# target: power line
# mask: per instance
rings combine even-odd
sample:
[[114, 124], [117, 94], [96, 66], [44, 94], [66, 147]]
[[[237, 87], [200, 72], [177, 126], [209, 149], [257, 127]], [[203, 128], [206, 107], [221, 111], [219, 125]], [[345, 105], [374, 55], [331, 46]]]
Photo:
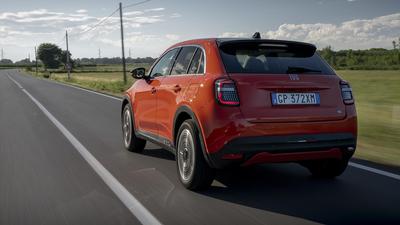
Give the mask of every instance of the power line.
[[[125, 53], [124, 40], [124, 32], [123, 13], [123, 9], [124, 9], [142, 4], [151, 1], [149, 0], [145, 0], [140, 2], [130, 4], [124, 7], [122, 7], [122, 3], [121, 2], [119, 3], [120, 21], [121, 39], [122, 58], [123, 74], [124, 85], [125, 84], [127, 84], [126, 67]], [[130, 55], [130, 52], [129, 53]]]
[[62, 40], [60, 40], [55, 44], [61, 47], [65, 40], [65, 37], [67, 36], [63, 35], [64, 36], [60, 39]]
[[123, 7], [123, 9], [135, 6], [146, 3], [146, 2], [150, 2], [152, 0], [146, 0], [144, 1], [143, 1], [135, 3], [130, 4]]
[[62, 45], [65, 41], [65, 36], [66, 38], [65, 34], [58, 43], [60, 44], [58, 45]]
[[120, 1], [119, 5], [120, 19], [121, 38], [122, 58], [123, 72], [123, 76], [124, 84], [127, 84], [126, 69], [125, 53], [124, 44], [124, 39], [123, 22], [123, 17], [122, 4]]
[[79, 33], [80, 35], [88, 32], [94, 29], [103, 23], [110, 18], [117, 12], [119, 11], [119, 8], [117, 8], [117, 9], [110, 14], [110, 15], [105, 18], [102, 19], [96, 24], [90, 28], [83, 31]]
[[71, 71], [70, 60], [69, 50], [68, 39], [68, 32], [67, 29], [65, 34], [66, 44], [66, 67], [68, 74], [68, 80], [70, 80], [70, 75]]
[[38, 75], [38, 63], [37, 50], [36, 46], [34, 47], [35, 53], [35, 61], [36, 71], [36, 75]]

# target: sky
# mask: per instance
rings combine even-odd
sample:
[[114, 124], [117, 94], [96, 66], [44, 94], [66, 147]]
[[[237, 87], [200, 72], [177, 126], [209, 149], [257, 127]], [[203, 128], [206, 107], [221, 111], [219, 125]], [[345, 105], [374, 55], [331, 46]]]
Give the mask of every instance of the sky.
[[[346, 49], [393, 48], [392, 41], [400, 38], [400, 0], [251, 0], [184, 0], [151, 0], [139, 5], [128, 6], [144, 0], [122, 0], [123, 12], [126, 56], [137, 57], [157, 57], [168, 47], [176, 42], [192, 39], [210, 37], [251, 37], [254, 32], [259, 31], [263, 38], [292, 40], [310, 42], [321, 48], [331, 45], [334, 50]], [[120, 1], [106, 0], [73, 0], [65, 1], [43, 0], [14, 0], [10, 1], [0, 0], [0, 47], [3, 51], [4, 57], [15, 61], [34, 56], [34, 47], [44, 42], [55, 43], [65, 50], [65, 31], [68, 30], [70, 51], [73, 58], [98, 57], [100, 52], [101, 57], [121, 56], [120, 27], [118, 5]]]

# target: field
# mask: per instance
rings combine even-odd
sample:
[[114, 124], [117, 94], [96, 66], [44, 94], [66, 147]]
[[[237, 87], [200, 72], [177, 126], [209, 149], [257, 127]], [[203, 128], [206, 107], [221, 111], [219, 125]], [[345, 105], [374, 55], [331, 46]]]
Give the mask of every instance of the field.
[[358, 115], [359, 128], [358, 150], [355, 152], [357, 157], [377, 162], [400, 166], [400, 71], [338, 71], [338, 74], [351, 83], [355, 96]]
[[[129, 88], [133, 83], [134, 81], [129, 72], [131, 69], [139, 67], [144, 67], [147, 69], [151, 66], [147, 64], [137, 64], [133, 65], [127, 64], [127, 84], [124, 84], [123, 79], [122, 66], [118, 65], [87, 66], [76, 69], [71, 75], [71, 79], [69, 81], [67, 78], [67, 73], [59, 72], [58, 70], [54, 71], [50, 71], [50, 79], [74, 85], [76, 85], [113, 95], [122, 96], [123, 92]], [[38, 73], [38, 77], [43, 77], [44, 73], [42, 71]], [[35, 76], [35, 71], [29, 71], [28, 73]]]
[[[400, 71], [392, 71], [388, 70], [382, 71], [372, 70], [366, 71], [346, 70], [342, 70], [337, 73], [351, 83], [355, 96], [359, 122], [359, 131], [358, 148], [356, 152], [356, 157], [376, 162], [393, 165], [400, 166]], [[72, 79], [68, 81], [65, 73], [55, 73], [51, 75], [52, 79], [77, 85], [103, 92], [116, 95], [122, 95], [122, 92], [131, 86], [134, 81], [128, 72], [128, 84], [124, 85], [122, 81], [122, 72], [103, 72], [109, 70], [117, 70], [118, 68], [114, 66], [101, 68], [98, 72], [84, 72], [72, 74]], [[147, 67], [149, 65], [140, 65]], [[133, 66], [127, 67], [132, 68]]]
[[61, 73], [52, 74], [51, 79], [72, 84], [88, 88], [102, 92], [119, 96], [122, 96], [123, 91], [127, 90], [133, 83], [134, 81], [130, 74], [131, 73], [127, 73], [127, 79], [128, 81], [126, 85], [124, 85], [122, 72], [112, 72], [114, 73], [106, 72], [91, 72], [87, 73], [72, 74], [70, 81], [67, 78], [67, 74]]

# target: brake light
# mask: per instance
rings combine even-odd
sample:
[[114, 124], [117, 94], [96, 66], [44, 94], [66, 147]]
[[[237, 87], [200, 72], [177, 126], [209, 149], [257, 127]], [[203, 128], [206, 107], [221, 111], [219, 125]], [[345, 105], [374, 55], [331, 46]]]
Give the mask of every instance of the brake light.
[[352, 92], [352, 89], [348, 83], [344, 81], [340, 81], [340, 85], [342, 98], [344, 103], [347, 104], [354, 104], [354, 100]]
[[226, 79], [220, 79], [222, 80], [217, 80], [215, 83], [215, 88], [216, 98], [219, 103], [224, 105], [237, 106], [240, 104], [240, 103], [237, 90], [234, 81]]

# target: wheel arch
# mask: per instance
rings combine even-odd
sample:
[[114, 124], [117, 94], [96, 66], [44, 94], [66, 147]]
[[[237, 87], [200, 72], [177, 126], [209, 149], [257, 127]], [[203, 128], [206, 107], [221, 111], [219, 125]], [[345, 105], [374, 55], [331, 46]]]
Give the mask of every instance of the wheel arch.
[[132, 122], [134, 125], [135, 127], [135, 121], [134, 121], [135, 119], [133, 110], [130, 98], [128, 97], [130, 96], [125, 95], [122, 100], [121, 109], [120, 113], [121, 123], [123, 120], [123, 115], [125, 106], [129, 104], [131, 109]]
[[200, 141], [200, 145], [201, 145], [204, 158], [209, 165], [212, 166], [212, 164], [211, 164], [207, 153], [203, 135], [202, 128], [200, 125], [196, 115], [189, 106], [185, 105], [179, 106], [175, 114], [173, 124], [173, 140], [174, 146], [176, 146], [177, 134], [181, 125], [185, 120], [189, 119], [193, 119], [196, 125], [199, 132], [200, 138], [199, 136]]
[[123, 112], [125, 105], [130, 104], [131, 104], [130, 98], [129, 97], [125, 95], [122, 100], [121, 109], [120, 113], [121, 111], [121, 117], [123, 114]]

